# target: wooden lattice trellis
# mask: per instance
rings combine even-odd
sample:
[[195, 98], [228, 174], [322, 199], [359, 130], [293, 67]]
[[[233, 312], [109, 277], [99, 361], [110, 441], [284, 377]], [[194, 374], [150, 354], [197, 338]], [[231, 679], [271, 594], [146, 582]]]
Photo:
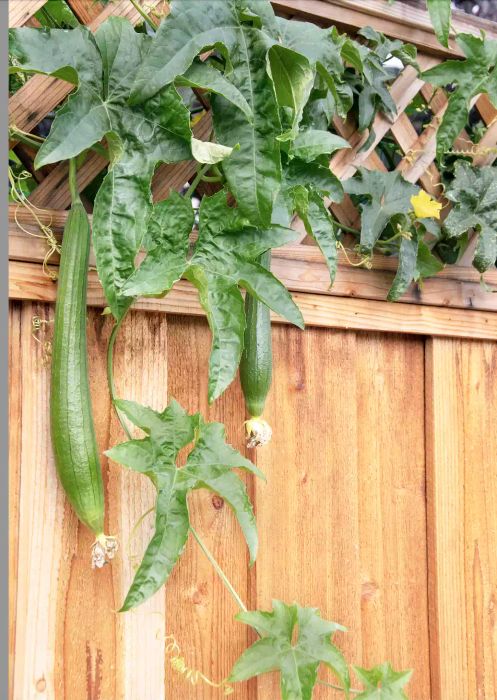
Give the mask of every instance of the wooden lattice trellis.
[[[495, 318], [484, 314], [496, 310], [495, 296], [482, 288], [478, 273], [470, 265], [471, 245], [460, 265], [450, 267], [424, 282], [423, 288], [412, 287], [402, 298], [402, 306], [390, 306], [387, 314], [379, 304], [386, 296], [397, 262], [393, 259], [374, 256], [371, 271], [351, 266], [346, 256], [340, 251], [338, 274], [333, 288], [329, 288], [326, 266], [305, 233], [302, 222], [295, 220], [294, 227], [301, 231], [301, 243], [274, 252], [274, 272], [301, 298], [307, 322], [322, 325], [373, 328], [385, 330], [403, 328], [408, 332], [452, 333], [461, 324], [463, 334], [497, 337]], [[350, 178], [358, 167], [387, 170], [376, 150], [381, 140], [391, 134], [403, 154], [397, 168], [408, 181], [418, 183], [433, 195], [441, 197], [440, 175], [435, 164], [436, 130], [447, 105], [446, 96], [422, 81], [412, 67], [406, 67], [392, 84], [391, 93], [397, 108], [397, 116], [392, 120], [379, 113], [373, 124], [375, 139], [366, 150], [360, 150], [368, 135], [358, 131], [351, 120], [334, 119], [335, 128], [351, 145], [350, 149], [337, 152], [329, 166], [342, 179]], [[354, 0], [274, 0], [275, 10], [285, 17], [310, 20], [323, 25], [335, 24], [341, 29], [353, 31], [367, 24], [385, 33], [417, 44], [420, 68], [426, 69], [445, 59], [449, 52], [436, 42], [424, 11], [398, 3], [392, 6], [381, 0], [364, 3]], [[11, 205], [9, 221], [10, 297], [53, 301], [56, 289], [39, 264], [46, 255], [46, 242], [27, 234], [37, 228], [25, 213], [17, 212], [17, 218], [23, 218], [24, 232], [15, 223], [15, 206]], [[10, 123], [23, 131], [30, 131], [67, 96], [71, 88], [66, 82], [36, 74], [9, 99]], [[36, 174], [39, 184], [30, 197], [32, 203], [45, 211], [43, 215], [59, 237], [65, 221], [64, 211], [70, 203], [66, 163], [61, 163]], [[100, 3], [86, 0], [68, 0], [77, 18], [94, 30], [110, 15], [126, 17], [136, 24], [142, 18], [128, 0], [119, 0], [104, 7]], [[475, 165], [490, 165], [497, 157], [497, 111], [484, 94], [474, 100], [486, 128], [472, 160]], [[180, 189], [195, 173], [195, 162], [159, 166], [153, 181], [154, 199], [164, 199], [172, 189]], [[182, 283], [164, 300], [145, 300], [139, 303], [146, 308], [193, 314], [202, 313], [187, 283]], [[419, 135], [404, 111], [419, 93], [429, 102], [434, 115], [431, 123]], [[10, 26], [33, 24], [33, 15], [43, 4], [43, 0], [13, 0], [10, 4]], [[83, 190], [107, 165], [105, 158], [92, 151], [78, 173], [79, 186]], [[359, 214], [347, 195], [339, 205], [329, 203], [336, 218], [346, 225], [357, 226]], [[195, 137], [206, 140], [212, 128], [208, 109], [194, 126]], [[95, 273], [91, 271], [89, 303], [102, 306], [104, 301]], [[480, 25], [459, 15], [452, 22], [456, 29], [479, 33]], [[462, 152], [474, 147], [463, 131], [454, 147]], [[490, 270], [485, 277], [487, 285], [497, 291], [497, 270]], [[168, 6], [161, 0], [151, 0], [146, 6], [164, 13]], [[481, 22], [490, 38], [497, 37], [497, 30], [491, 22]], [[338, 297], [349, 297], [347, 310], [340, 316]], [[32, 154], [26, 146], [19, 146], [28, 162]], [[458, 313], [458, 309], [475, 309], [470, 317]], [[451, 54], [461, 55], [452, 41]], [[316, 295], [310, 304], [308, 294]]]

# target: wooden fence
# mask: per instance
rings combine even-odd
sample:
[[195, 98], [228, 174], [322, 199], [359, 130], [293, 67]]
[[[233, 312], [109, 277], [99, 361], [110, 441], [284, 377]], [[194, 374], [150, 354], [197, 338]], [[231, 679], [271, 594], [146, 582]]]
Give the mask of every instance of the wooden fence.
[[[268, 410], [275, 438], [254, 457], [269, 479], [266, 484], [247, 479], [256, 510], [262, 546], [256, 566], [248, 571], [246, 549], [236, 523], [221, 499], [202, 491], [191, 499], [192, 520], [250, 607], [267, 607], [273, 597], [319, 607], [324, 615], [349, 627], [339, 640], [349, 659], [363, 666], [389, 659], [395, 667], [416, 669], [408, 691], [411, 700], [494, 700], [497, 696], [497, 430], [497, 296], [483, 290], [467, 259], [411, 290], [395, 305], [384, 301], [395, 270], [395, 260], [375, 256], [372, 271], [353, 267], [341, 256], [335, 286], [329, 290], [326, 266], [303, 232], [301, 243], [274, 252], [274, 271], [292, 291], [309, 327], [304, 333], [279, 322], [274, 328], [275, 375]], [[109, 531], [120, 536], [123, 554], [101, 571], [89, 570], [90, 533], [79, 526], [57, 482], [50, 445], [48, 413], [49, 374], [45, 341], [50, 339], [50, 323], [33, 330], [33, 319], [51, 321], [56, 289], [41, 267], [47, 249], [31, 219], [11, 208], [9, 220], [10, 371], [10, 606], [10, 697], [14, 700], [142, 700], [220, 698], [222, 692], [204, 684], [188, 685], [165, 654], [167, 634], [174, 634], [187, 664], [218, 680], [225, 677], [237, 656], [254, 638], [244, 626], [232, 620], [236, 607], [202, 554], [192, 541], [164, 591], [133, 613], [116, 614], [133, 574], [132, 563], [150, 537], [150, 519], [131, 537], [133, 526], [154, 500], [147, 480], [104, 461]], [[244, 410], [240, 388], [236, 382], [212, 408], [206, 402], [209, 331], [195, 292], [183, 281], [166, 298], [141, 300], [124, 323], [115, 362], [118, 394], [160, 408], [171, 395], [189, 409], [226, 423], [229, 441], [242, 450]], [[334, 156], [333, 170], [346, 179], [360, 166], [385, 169], [375, 149], [389, 132], [405, 154], [398, 167], [407, 179], [437, 195], [439, 174], [434, 163], [436, 126], [447, 105], [441, 93], [430, 103], [436, 116], [420, 137], [403, 111], [419, 92], [428, 99], [432, 89], [407, 67], [390, 88], [399, 111], [396, 119], [375, 118], [375, 143], [360, 153], [364, 138], [352, 123], [336, 120], [335, 126], [353, 147]], [[418, 45], [423, 69], [458, 52], [438, 46], [423, 9], [379, 0], [273, 0], [276, 12], [353, 32], [367, 25]], [[123, 439], [105, 388], [105, 350], [111, 322], [99, 312], [105, 301], [95, 273], [90, 271], [88, 326], [95, 419], [101, 450]], [[71, 87], [59, 80], [35, 75], [8, 101], [12, 124], [29, 132], [67, 95]], [[64, 164], [44, 172], [31, 198], [59, 237], [70, 200]], [[118, 0], [106, 7], [88, 0], [68, 0], [77, 17], [94, 29], [111, 13], [140, 21], [129, 0]], [[484, 95], [474, 101], [487, 126], [475, 164], [491, 164], [497, 139], [497, 112]], [[154, 196], [160, 200], [192, 178], [194, 163], [160, 166], [154, 181]], [[242, 700], [273, 700], [278, 697], [277, 679], [268, 676], [236, 687], [233, 697]], [[10, 26], [29, 24], [44, 0], [10, 0]], [[497, 38], [496, 26], [457, 14], [453, 27]], [[80, 187], [87, 185], [106, 165], [104, 158], [92, 153], [80, 171]], [[332, 210], [344, 224], [356, 224], [357, 212], [349, 198]], [[195, 127], [199, 139], [208, 137], [211, 119], [207, 110]], [[487, 285], [497, 292], [497, 270], [485, 274]], [[318, 688], [317, 700], [338, 697], [330, 689]], [[467, 134], [460, 134], [458, 148], [467, 149]]]

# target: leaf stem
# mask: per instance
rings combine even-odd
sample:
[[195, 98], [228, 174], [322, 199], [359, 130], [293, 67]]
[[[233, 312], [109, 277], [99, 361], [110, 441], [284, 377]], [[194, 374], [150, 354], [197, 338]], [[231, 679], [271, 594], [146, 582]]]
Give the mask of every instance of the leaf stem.
[[129, 440], [133, 439], [132, 435], [120, 411], [116, 405], [115, 402], [117, 398], [115, 388], [113, 369], [113, 361], [114, 347], [118, 332], [127, 312], [114, 324], [109, 338], [107, 350], [107, 375], [108, 385], [112, 403], [113, 406], [119, 421], [125, 433]]
[[[317, 684], [332, 688], [338, 690], [345, 693], [345, 689], [343, 687], [318, 679], [317, 680]], [[363, 692], [364, 691], [358, 689], [350, 688], [349, 691], [350, 692], [354, 694], [358, 694]]]
[[144, 20], [146, 24], [148, 24], [150, 28], [156, 31], [158, 27], [155, 23], [147, 14], [139, 4], [136, 0], [130, 0], [131, 3], [136, 10]]
[[80, 201], [80, 199], [77, 187], [77, 167], [76, 158], [71, 158], [69, 161], [69, 176], [68, 180], [71, 197], [71, 201], [74, 202]]
[[195, 539], [203, 552], [213, 567], [227, 589], [237, 604], [243, 612], [247, 612], [247, 608], [217, 561], [209, 550], [192, 525], [190, 523], [190, 530]]
[[340, 229], [347, 232], [352, 233], [356, 235], [360, 235], [360, 231], [354, 228], [341, 223], [337, 220], [332, 217], [332, 222]]
[[199, 183], [203, 178], [206, 172], [212, 167], [211, 164], [204, 164], [198, 171], [196, 176], [190, 185], [184, 196], [186, 198], [191, 197]]

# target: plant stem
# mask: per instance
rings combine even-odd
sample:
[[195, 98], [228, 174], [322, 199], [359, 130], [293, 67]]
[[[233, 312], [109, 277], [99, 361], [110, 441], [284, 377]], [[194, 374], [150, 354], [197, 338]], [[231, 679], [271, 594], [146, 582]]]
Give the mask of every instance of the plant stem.
[[211, 164], [204, 164], [197, 173], [196, 177], [193, 180], [184, 196], [186, 198], [190, 197], [194, 192], [199, 183], [202, 179], [206, 172], [212, 167]]
[[126, 315], [126, 313], [114, 324], [109, 338], [107, 350], [107, 376], [109, 391], [111, 396], [111, 400], [120, 423], [125, 433], [129, 440], [133, 439], [130, 431], [120, 411], [115, 403], [117, 396], [116, 396], [113, 371], [113, 355], [114, 347], [118, 332], [123, 321]]
[[[343, 687], [318, 679], [317, 682], [318, 684], [332, 688], [338, 690], [342, 692], [345, 692]], [[354, 694], [358, 694], [363, 692], [364, 691], [358, 689], [350, 688], [349, 691], [350, 692]]]
[[36, 140], [17, 131], [13, 131], [12, 134], [16, 140], [37, 150], [42, 146], [43, 140]]
[[190, 530], [205, 555], [213, 567], [227, 589], [237, 604], [243, 612], [247, 612], [247, 608], [217, 561], [209, 550], [192, 525], [190, 525]]
[[77, 166], [75, 157], [69, 160], [69, 176], [68, 180], [71, 197], [71, 201], [74, 203], [80, 200], [78, 191], [77, 186]]
[[332, 218], [332, 222], [340, 229], [344, 231], [358, 235], [360, 235], [360, 231], [344, 224], [343, 224], [335, 219]]
[[146, 13], [136, 0], [130, 0], [131, 3], [144, 20], [149, 26], [152, 30], [156, 31], [158, 27], [155, 23]]

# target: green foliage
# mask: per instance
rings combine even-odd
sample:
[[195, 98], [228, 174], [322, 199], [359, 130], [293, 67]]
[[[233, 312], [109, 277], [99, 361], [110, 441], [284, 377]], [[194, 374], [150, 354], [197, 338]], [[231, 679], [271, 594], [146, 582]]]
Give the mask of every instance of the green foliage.
[[448, 42], [450, 29], [451, 13], [451, 0], [426, 0], [426, 2], [430, 17], [434, 30], [439, 41], [443, 46], [448, 47]]
[[371, 171], [361, 167], [358, 172], [358, 176], [345, 181], [344, 186], [346, 193], [362, 197], [360, 204], [361, 214], [361, 225], [360, 242], [361, 252], [371, 255], [374, 247], [383, 231], [392, 218], [400, 214], [406, 215], [411, 209], [410, 197], [417, 193], [419, 188], [405, 181], [398, 171], [390, 172]]
[[209, 400], [213, 401], [220, 395], [233, 379], [239, 364], [242, 351], [245, 325], [244, 303], [239, 286], [299, 327], [303, 327], [302, 316], [285, 287], [267, 270], [255, 261], [263, 252], [293, 240], [294, 234], [291, 230], [277, 226], [262, 230], [251, 228], [238, 210], [227, 205], [226, 191], [222, 190], [211, 197], [203, 197], [199, 214], [199, 234], [192, 256], [187, 260], [188, 240], [193, 218], [190, 202], [176, 195], [156, 206], [151, 221], [153, 231], [150, 235], [154, 245], [142, 264], [126, 283], [122, 292], [130, 296], [166, 294], [182, 275], [190, 280], [198, 290], [201, 303], [206, 312], [213, 338], [210, 360], [209, 385]]
[[462, 61], [452, 59], [433, 67], [422, 74], [423, 79], [438, 87], [451, 87], [451, 91], [448, 96], [448, 106], [443, 116], [442, 121], [437, 132], [437, 157], [442, 158], [466, 124], [471, 103], [471, 99], [482, 92], [487, 93], [491, 101], [497, 106], [497, 75], [495, 68], [497, 61], [497, 41], [462, 33], [457, 35], [456, 42], [467, 58]]
[[65, 0], [46, 0], [45, 4], [36, 12], [34, 16], [40, 23], [43, 27], [52, 28], [74, 28], [78, 26], [79, 22], [69, 6]]
[[455, 168], [455, 179], [445, 193], [454, 205], [445, 222], [445, 230], [449, 237], [460, 238], [472, 228], [478, 232], [479, 238], [473, 261], [473, 265], [482, 273], [497, 262], [497, 180], [495, 174], [495, 168], [489, 167], [474, 168], [465, 162], [459, 162]]
[[[347, 693], [350, 686], [348, 668], [342, 653], [330, 640], [332, 634], [344, 628], [336, 623], [322, 619], [317, 608], [304, 608], [295, 603], [288, 605], [278, 600], [273, 600], [273, 608], [271, 612], [256, 611], [239, 613], [235, 618], [253, 627], [261, 638], [245, 651], [234, 665], [229, 678], [230, 681], [242, 681], [270, 671], [280, 671], [281, 696], [283, 700], [310, 700], [317, 680], [317, 672], [321, 663], [330, 668], [337, 677]], [[296, 625], [298, 628], [298, 637], [296, 643], [292, 645], [292, 639]]]
[[412, 671], [406, 671], [398, 672], [394, 671], [389, 663], [384, 663], [368, 670], [360, 667], [355, 666], [354, 671], [359, 679], [365, 687], [363, 691], [355, 696], [356, 700], [408, 700], [403, 690], [412, 675]]
[[[190, 525], [187, 497], [190, 491], [202, 488], [210, 490], [220, 496], [229, 504], [238, 520], [249, 548], [251, 563], [256, 558], [258, 542], [255, 520], [252, 507], [243, 483], [231, 469], [241, 468], [263, 478], [262, 471], [225, 442], [224, 426], [219, 423], [205, 423], [200, 414], [188, 415], [173, 399], [162, 413], [130, 401], [118, 400], [116, 404], [118, 409], [148, 436], [142, 439], [134, 439], [116, 446], [105, 453], [112, 459], [135, 471], [145, 474], [150, 477], [157, 488], [155, 530], [121, 609], [122, 612], [140, 605], [157, 591], [167, 580], [186, 544]], [[176, 461], [180, 450], [193, 442], [193, 447], [183, 467], [177, 468]]]

